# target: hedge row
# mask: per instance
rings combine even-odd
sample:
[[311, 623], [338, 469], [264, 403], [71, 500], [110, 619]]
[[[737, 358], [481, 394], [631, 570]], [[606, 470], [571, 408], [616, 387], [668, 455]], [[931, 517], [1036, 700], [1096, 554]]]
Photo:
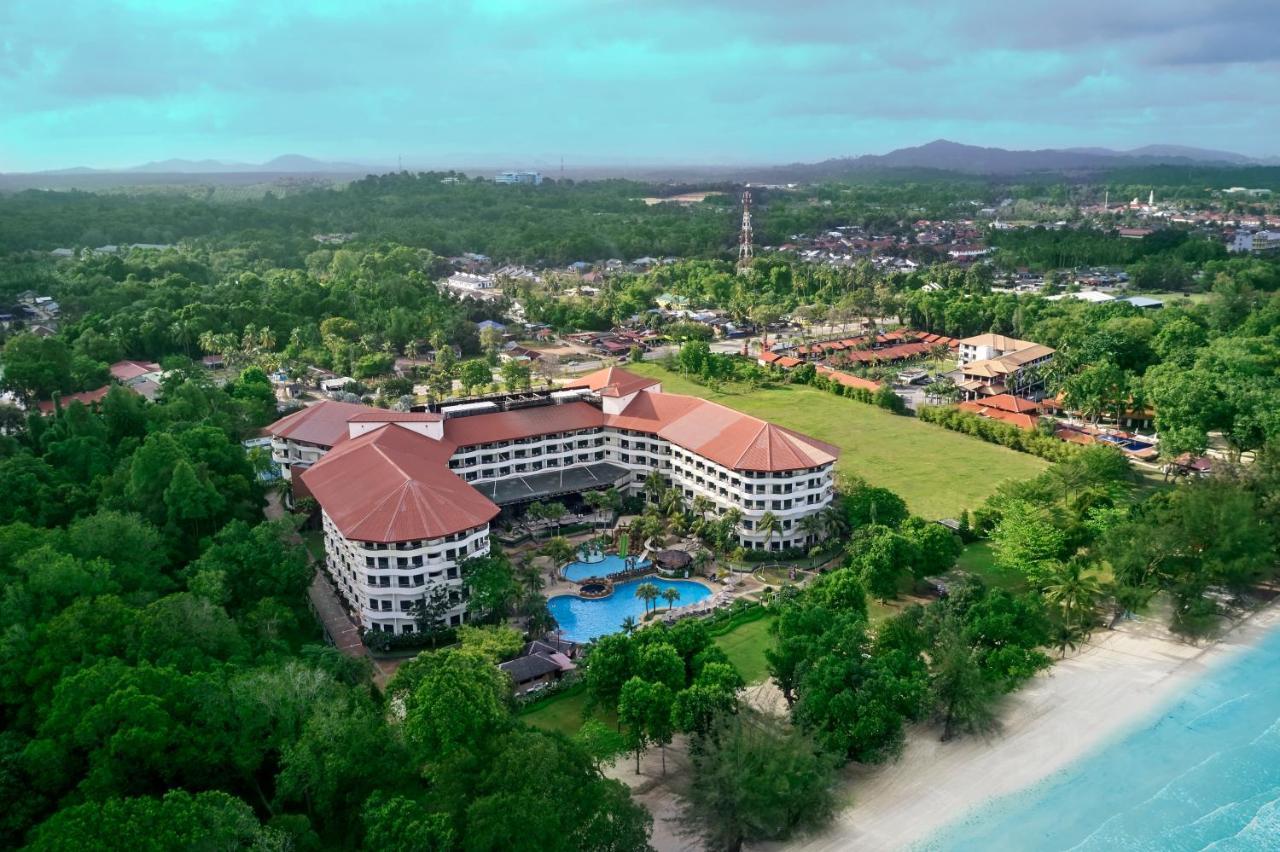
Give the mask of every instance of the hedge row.
[[949, 430], [969, 435], [991, 443], [1037, 456], [1052, 462], [1064, 461], [1080, 451], [1081, 447], [1037, 430], [1033, 431], [1025, 430], [1010, 424], [990, 419], [952, 407], [923, 405], [917, 411], [917, 416], [921, 420]]

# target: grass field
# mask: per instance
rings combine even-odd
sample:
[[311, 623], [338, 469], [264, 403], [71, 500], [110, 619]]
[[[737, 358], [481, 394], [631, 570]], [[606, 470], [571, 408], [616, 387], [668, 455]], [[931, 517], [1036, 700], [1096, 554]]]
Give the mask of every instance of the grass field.
[[836, 445], [843, 450], [836, 470], [889, 489], [903, 497], [914, 514], [930, 519], [955, 516], [963, 509], [975, 509], [1004, 481], [1030, 478], [1048, 466], [1043, 460], [868, 405], [801, 385], [752, 390], [732, 387], [716, 393], [650, 362], [627, 366], [629, 370], [662, 380], [664, 391], [700, 396]]
[[1014, 591], [1020, 591], [1026, 588], [1026, 580], [1020, 573], [1008, 571], [999, 567], [995, 563], [991, 543], [984, 541], [978, 541], [967, 545], [957, 560], [957, 570], [980, 577], [989, 588], [1002, 588]]
[[519, 714], [518, 718], [525, 723], [550, 731], [555, 731], [571, 736], [577, 732], [587, 718], [595, 718], [612, 728], [617, 726], [616, 714], [603, 712], [597, 708], [589, 717], [585, 713], [587, 694], [585, 688], [577, 688], [547, 700], [527, 712]]
[[769, 632], [773, 617], [758, 619], [742, 625], [722, 636], [716, 637], [715, 642], [726, 654], [732, 663], [748, 684], [764, 680], [767, 675], [767, 663], [765, 659], [765, 651], [772, 645], [773, 639]]

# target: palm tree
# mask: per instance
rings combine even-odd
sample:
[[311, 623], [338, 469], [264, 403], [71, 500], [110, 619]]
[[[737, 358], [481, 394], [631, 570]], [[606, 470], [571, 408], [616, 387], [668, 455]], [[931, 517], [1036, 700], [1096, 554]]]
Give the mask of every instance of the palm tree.
[[1092, 620], [1101, 591], [1101, 587], [1096, 577], [1085, 573], [1087, 568], [1078, 557], [1057, 567], [1043, 591], [1046, 602], [1057, 607], [1064, 623], [1076, 627], [1086, 628]]
[[561, 536], [556, 536], [547, 541], [539, 551], [552, 562], [553, 575], [559, 571], [560, 567], [571, 561], [574, 555], [574, 549], [571, 543], [565, 538]]
[[621, 623], [620, 626], [625, 635], [631, 635], [637, 628], [637, 623], [633, 616], [626, 616]]
[[682, 492], [678, 489], [674, 488], [668, 488], [661, 496], [659, 503], [659, 510], [669, 518], [673, 518], [683, 513], [685, 508], [684, 500]]
[[1063, 659], [1068, 651], [1075, 651], [1084, 637], [1079, 629], [1065, 622], [1058, 625], [1054, 630], [1053, 641], [1059, 652], [1060, 659]]
[[659, 589], [652, 583], [647, 582], [639, 585], [635, 591], [635, 596], [644, 601], [646, 615], [649, 611], [649, 607], [660, 595]]
[[653, 471], [648, 474], [643, 485], [643, 489], [650, 502], [658, 502], [662, 495], [667, 489], [667, 482], [658, 471]]
[[850, 531], [850, 525], [846, 515], [838, 503], [834, 503], [822, 512], [823, 524], [829, 538], [838, 540], [847, 537]]
[[756, 528], [758, 533], [763, 533], [765, 536], [764, 548], [768, 549], [772, 537], [780, 531], [781, 527], [779, 519], [771, 511], [766, 511], [761, 517]]
[[668, 610], [670, 611], [675, 601], [680, 599], [680, 591], [674, 587], [668, 587], [661, 591], [661, 596], [668, 604]]
[[705, 521], [707, 514], [715, 509], [715, 503], [704, 495], [696, 495], [691, 502], [691, 511]]
[[821, 540], [824, 524], [822, 515], [819, 512], [802, 517], [798, 522], [798, 526], [801, 531], [805, 533], [807, 543], [811, 542], [815, 543]]
[[526, 553], [519, 558], [517, 565], [517, 577], [524, 586], [526, 599], [531, 600], [537, 597], [545, 585], [541, 572], [533, 565], [532, 553]]
[[705, 566], [711, 560], [711, 554], [708, 550], [699, 549], [693, 556], [693, 563], [695, 570], [699, 573], [704, 573]]
[[601, 519], [601, 514], [604, 496], [602, 491], [591, 491], [582, 495], [582, 501], [595, 513], [595, 517], [593, 521], [593, 526], [599, 526]]

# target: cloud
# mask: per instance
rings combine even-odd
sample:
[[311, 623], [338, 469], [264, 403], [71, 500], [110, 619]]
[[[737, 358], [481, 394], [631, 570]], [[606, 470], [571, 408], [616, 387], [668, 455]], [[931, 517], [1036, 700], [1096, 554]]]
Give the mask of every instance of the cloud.
[[747, 0], [539, 0], [321, 2], [302, 0], [102, 3], [90, 0], [45, 1], [0, 2], [0, 131], [7, 170], [54, 167], [77, 163], [122, 165], [172, 156], [262, 160], [287, 151], [390, 163], [398, 153], [424, 164], [471, 156], [516, 165], [536, 152], [561, 152], [578, 161], [787, 161], [890, 149], [944, 135], [982, 144], [1005, 146], [1199, 144], [1263, 153], [1280, 128], [1280, 103], [1269, 97], [1280, 57], [1280, 4], [1234, 0], [1227, 2], [1078, 0], [1072, 4], [981, 0], [960, 4]]

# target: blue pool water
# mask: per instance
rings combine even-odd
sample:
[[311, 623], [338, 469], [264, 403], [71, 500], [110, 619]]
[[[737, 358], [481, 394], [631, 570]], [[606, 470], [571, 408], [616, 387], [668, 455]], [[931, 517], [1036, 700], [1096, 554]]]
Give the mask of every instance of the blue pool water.
[[[626, 616], [632, 616], [639, 623], [645, 612], [645, 602], [635, 596], [635, 587], [647, 581], [662, 590], [674, 586], [681, 594], [673, 606], [684, 606], [711, 596], [711, 590], [699, 583], [687, 581], [672, 581], [651, 577], [617, 584], [609, 598], [589, 600], [570, 595], [555, 596], [548, 600], [548, 608], [568, 641], [586, 642], [603, 635], [617, 632]], [[657, 603], [660, 610], [668, 608], [666, 602], [659, 599]]]
[[[592, 576], [605, 577], [622, 572], [626, 569], [625, 560], [616, 554], [605, 555], [602, 561], [590, 562], [575, 561], [567, 564], [564, 569], [564, 576], [570, 580], [581, 580]], [[638, 560], [635, 567], [645, 567], [649, 566], [649, 560]]]
[[937, 834], [924, 848], [933, 850], [1007, 850], [1094, 852], [1121, 850], [1212, 850], [1227, 852], [1280, 849], [1280, 630], [1275, 630], [1257, 646], [1214, 669], [1161, 712], [1040, 785], [980, 809]]
[[1131, 451], [1139, 451], [1151, 448], [1154, 444], [1130, 438], [1125, 438], [1109, 435], [1098, 435], [1098, 440], [1113, 444], [1123, 449]]

